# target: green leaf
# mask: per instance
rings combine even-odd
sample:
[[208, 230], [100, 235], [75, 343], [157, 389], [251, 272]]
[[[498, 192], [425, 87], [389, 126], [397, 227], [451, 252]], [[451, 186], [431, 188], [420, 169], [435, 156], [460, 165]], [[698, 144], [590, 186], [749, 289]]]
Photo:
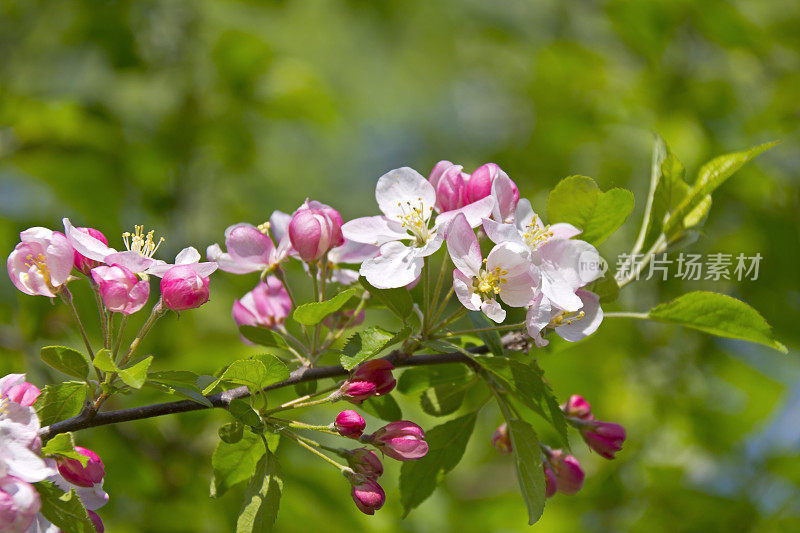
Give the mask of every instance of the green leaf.
[[85, 382], [65, 382], [46, 386], [35, 402], [34, 406], [42, 427], [47, 426], [59, 421], [75, 416], [81, 412], [86, 398], [88, 388]]
[[228, 444], [234, 444], [238, 442], [243, 438], [244, 432], [244, 426], [241, 421], [237, 420], [224, 424], [218, 430], [218, 435], [222, 441]]
[[507, 422], [514, 456], [518, 482], [528, 510], [529, 525], [536, 523], [543, 513], [545, 502], [545, 483], [540, 446], [536, 432], [527, 422], [510, 418]]
[[41, 481], [34, 485], [40, 497], [41, 503], [41, 514], [53, 524], [65, 532], [74, 533], [95, 533], [94, 526], [89, 518], [86, 510], [73, 489], [66, 493], [49, 481]]
[[394, 398], [390, 394], [372, 397], [367, 399], [361, 404], [361, 408], [368, 413], [376, 417], [389, 422], [400, 421], [403, 417], [402, 412], [400, 407]]
[[401, 469], [400, 482], [401, 502], [404, 508], [404, 518], [414, 508], [418, 506], [432, 494], [437, 484], [441, 482], [444, 476], [458, 464], [463, 455], [477, 419], [477, 413], [472, 413], [447, 422], [426, 432], [426, 440], [429, 446], [429, 451], [425, 456], [414, 461], [403, 462]]
[[85, 379], [89, 373], [90, 367], [86, 357], [81, 353], [71, 348], [60, 346], [48, 346], [42, 348], [40, 354], [43, 361], [50, 366], [67, 375], [81, 379]]
[[[404, 370], [400, 376], [397, 383], [396, 390], [402, 394], [407, 395], [412, 395], [420, 393], [429, 388], [444, 384], [464, 383], [470, 378], [471, 374], [466, 365], [454, 363], [456, 364], [433, 365], [428, 367], [414, 367]], [[453, 351], [451, 348], [446, 351]]]
[[427, 389], [420, 398], [420, 405], [423, 411], [428, 414], [434, 416], [446, 416], [453, 413], [458, 410], [461, 406], [468, 390], [472, 384], [443, 384]]
[[125, 384], [135, 389], [141, 389], [147, 378], [147, 374], [149, 367], [153, 360], [153, 356], [148, 356], [148, 357], [128, 368], [119, 370], [118, 375]]
[[111, 351], [107, 349], [102, 349], [97, 351], [94, 358], [93, 365], [100, 370], [104, 372], [117, 372], [118, 368], [116, 364], [113, 360]]
[[[498, 357], [502, 357], [505, 353], [499, 333], [496, 331], [487, 331], [478, 333], [479, 336], [489, 349], [492, 354]], [[494, 325], [484, 314], [478, 311], [470, 311], [468, 315], [473, 327], [477, 329], [491, 327]]]
[[212, 456], [213, 478], [210, 493], [211, 497], [217, 497], [222, 495], [232, 487], [249, 479], [255, 470], [259, 461], [267, 451], [262, 437], [247, 430], [238, 442], [233, 443], [219, 442]]
[[240, 334], [248, 340], [258, 345], [269, 347], [286, 348], [288, 345], [285, 339], [278, 333], [267, 328], [245, 325], [239, 327]]
[[596, 280], [585, 287], [584, 289], [598, 295], [600, 303], [609, 303], [615, 301], [618, 297], [620, 289], [616, 280], [610, 271], [606, 271], [602, 278]]
[[777, 141], [760, 145], [744, 151], [719, 156], [706, 164], [701, 168], [696, 181], [689, 189], [684, 198], [674, 210], [664, 225], [663, 233], [669, 236], [676, 233], [686, 225], [687, 219], [689, 223], [695, 222], [698, 217], [698, 209], [703, 210], [703, 204], [711, 201], [707, 197], [733, 174], [748, 162], [758, 155], [778, 144]]
[[616, 231], [625, 221], [634, 208], [634, 197], [631, 192], [620, 188], [613, 188], [604, 193], [590, 177], [576, 175], [567, 177], [560, 181], [550, 193], [547, 203], [548, 220], [550, 224], [563, 222], [571, 224], [582, 230], [581, 239], [595, 245], [600, 244]]
[[342, 291], [327, 301], [306, 303], [299, 306], [294, 310], [293, 315], [294, 320], [303, 325], [310, 326], [314, 326], [320, 323], [327, 316], [341, 309], [357, 292], [356, 288], [350, 288]]
[[403, 341], [409, 336], [411, 331], [409, 327], [404, 327], [399, 333], [393, 333], [376, 326], [366, 329], [353, 335], [344, 346], [340, 360], [343, 367], [348, 370], [351, 370], [361, 363], [377, 355], [384, 349], [392, 345]]
[[358, 279], [362, 285], [375, 299], [388, 308], [391, 312], [404, 321], [413, 313], [413, 300], [409, 291], [405, 288], [383, 289], [378, 289], [369, 284], [363, 276]]
[[261, 418], [248, 402], [240, 399], [235, 399], [230, 402], [228, 409], [232, 416], [247, 425], [258, 429], [263, 428], [264, 425]]
[[59, 456], [79, 461], [85, 467], [89, 459], [76, 451], [72, 433], [67, 432], [55, 435], [54, 437], [47, 441], [46, 445], [44, 445], [41, 451], [41, 456]]
[[771, 327], [759, 312], [745, 303], [729, 296], [717, 293], [702, 291], [697, 291], [685, 294], [670, 302], [661, 304], [650, 310], [648, 317], [653, 320], [666, 323], [678, 324], [718, 336], [749, 341], [763, 344], [787, 354], [787, 348], [773, 337]]
[[285, 364], [276, 357], [268, 354], [263, 354], [253, 358], [233, 361], [218, 379], [207, 386], [202, 393], [206, 394], [220, 383], [223, 382], [246, 386], [254, 392], [289, 378], [289, 373]]
[[158, 372], [149, 372], [146, 385], [155, 387], [169, 394], [174, 394], [194, 401], [208, 407], [214, 406], [202, 393], [196, 384], [200, 376], [191, 371], [160, 371]]
[[255, 471], [246, 490], [243, 503], [237, 520], [236, 533], [263, 533], [272, 531], [277, 515], [283, 488], [283, 483], [278, 462], [273, 453], [266, 453], [259, 461]]

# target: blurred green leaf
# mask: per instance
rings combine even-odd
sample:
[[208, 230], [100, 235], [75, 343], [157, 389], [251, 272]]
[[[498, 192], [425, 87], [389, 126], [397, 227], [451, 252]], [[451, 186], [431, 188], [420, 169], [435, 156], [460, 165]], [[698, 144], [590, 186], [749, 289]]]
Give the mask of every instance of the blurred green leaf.
[[286, 348], [288, 345], [284, 338], [278, 333], [272, 330], [266, 328], [244, 325], [239, 327], [239, 332], [249, 341], [262, 346], [269, 347]]
[[271, 531], [277, 516], [283, 487], [283, 483], [278, 462], [272, 453], [267, 452], [260, 459], [245, 493], [244, 499], [237, 522], [236, 533], [262, 533]]
[[383, 289], [378, 289], [369, 284], [363, 276], [358, 280], [366, 290], [376, 299], [390, 310], [399, 318], [405, 321], [413, 311], [413, 300], [409, 291], [405, 288]]
[[326, 301], [306, 303], [299, 306], [294, 310], [293, 315], [294, 320], [301, 324], [308, 326], [314, 326], [320, 323], [327, 316], [341, 309], [357, 292], [355, 288], [351, 288], [344, 290]]
[[63, 373], [80, 379], [84, 379], [88, 376], [90, 368], [86, 356], [74, 349], [62, 346], [48, 346], [41, 349], [41, 359], [50, 366]]
[[[502, 357], [505, 353], [500, 335], [497, 331], [484, 331], [478, 333], [479, 336], [488, 347], [491, 353], [498, 357]], [[475, 329], [479, 329], [491, 327], [494, 325], [482, 312], [476, 311], [471, 311], [467, 313], [470, 321]]]
[[518, 482], [528, 510], [529, 525], [536, 523], [543, 513], [545, 502], [545, 481], [542, 463], [542, 454], [536, 432], [527, 422], [510, 418], [507, 422], [514, 457]]
[[568, 223], [582, 230], [581, 239], [595, 245], [602, 243], [622, 225], [635, 207], [633, 194], [625, 189], [615, 188], [602, 192], [592, 178], [577, 175], [564, 178], [550, 193], [547, 203], [548, 222], [552, 224], [561, 222]]
[[367, 399], [361, 404], [361, 408], [368, 413], [376, 417], [389, 422], [398, 421], [402, 419], [403, 415], [400, 407], [394, 398], [389, 394], [371, 397]]
[[[448, 364], [444, 365], [433, 365], [429, 367], [413, 367], [405, 369], [398, 379], [396, 389], [400, 393], [406, 395], [412, 395], [417, 394], [429, 388], [444, 384], [463, 383], [469, 379], [470, 373], [466, 366], [462, 364]], [[452, 351], [451, 347], [448, 351]]]
[[238, 420], [224, 424], [218, 429], [218, 434], [221, 440], [227, 444], [234, 444], [238, 442], [243, 438], [244, 432], [244, 424]]
[[229, 404], [228, 409], [232, 416], [249, 426], [260, 430], [264, 426], [261, 418], [258, 414], [251, 406], [249, 402], [241, 399], [234, 399]]
[[218, 443], [211, 460], [213, 472], [213, 479], [211, 484], [210, 495], [215, 498], [221, 496], [232, 487], [251, 478], [260, 460], [267, 452], [262, 436], [253, 433], [249, 431], [245, 431], [242, 437], [238, 442], [228, 443], [222, 440]]
[[434, 416], [446, 416], [453, 413], [458, 410], [461, 406], [468, 390], [472, 385], [472, 383], [455, 384], [447, 383], [434, 386], [424, 391], [420, 398], [420, 405], [423, 411], [428, 414]]

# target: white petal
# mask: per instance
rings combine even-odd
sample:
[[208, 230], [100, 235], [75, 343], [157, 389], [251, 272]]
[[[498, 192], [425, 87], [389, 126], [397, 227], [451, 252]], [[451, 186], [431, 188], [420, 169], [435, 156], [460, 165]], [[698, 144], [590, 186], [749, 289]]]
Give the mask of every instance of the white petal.
[[86, 257], [98, 261], [103, 261], [105, 257], [111, 254], [116, 253], [115, 249], [109, 247], [101, 241], [88, 234], [82, 232], [73, 227], [68, 218], [64, 218], [63, 221], [67, 238], [75, 250]]
[[524, 233], [528, 227], [536, 223], [537, 217], [534, 212], [531, 204], [529, 200], [522, 198], [518, 203], [515, 212], [515, 223], [520, 232]]
[[429, 256], [435, 253], [440, 248], [444, 241], [443, 231], [436, 231], [423, 246], [415, 248], [419, 257], [424, 257]]
[[479, 243], [473, 229], [470, 226], [463, 214], [459, 214], [449, 225], [447, 231], [447, 247], [450, 257], [457, 269], [471, 277], [476, 277], [480, 272], [482, 264], [482, 257]]
[[540, 292], [529, 308], [526, 315], [526, 328], [529, 335], [533, 340], [537, 347], [543, 347], [550, 343], [541, 336], [541, 332], [549, 323], [552, 317], [552, 309], [549, 300]]
[[484, 218], [488, 218], [492, 213], [496, 201], [490, 195], [484, 198], [461, 208], [445, 212], [437, 216], [435, 223], [435, 227], [440, 228], [447, 227], [447, 224], [459, 214], [462, 213], [466, 217], [467, 221], [472, 228], [478, 227]]
[[599, 303], [599, 298], [594, 294], [588, 291], [578, 290], [577, 295], [581, 300], [583, 304], [581, 310], [585, 315], [579, 320], [572, 321], [572, 323], [559, 326], [555, 328], [556, 333], [567, 341], [575, 342], [591, 334], [597, 330], [602, 322], [603, 318], [603, 313]]
[[366, 260], [362, 265], [360, 271], [361, 275], [365, 276], [370, 283], [377, 288], [394, 288], [403, 287], [411, 283], [420, 275], [423, 264], [423, 260], [414, 249], [405, 246], [396, 240], [383, 245], [380, 250], [381, 256]]
[[497, 222], [491, 219], [484, 218], [482, 221], [484, 231], [491, 241], [497, 244], [500, 244], [504, 242], [513, 242], [522, 245], [526, 245], [525, 241], [516, 226], [512, 224], [502, 223]]
[[376, 246], [380, 246], [388, 242], [411, 238], [399, 223], [384, 216], [372, 216], [359, 218], [349, 221], [342, 226], [342, 233], [345, 238], [355, 242], [369, 244]]
[[357, 242], [346, 239], [342, 245], [331, 250], [328, 255], [328, 259], [335, 264], [342, 263], [360, 263], [367, 259], [374, 257], [379, 253], [379, 248], [374, 245]]
[[146, 274], [151, 275], [158, 277], [162, 277], [173, 265], [161, 260], [156, 260], [154, 264], [147, 269]]
[[454, 292], [457, 298], [462, 304], [466, 308], [473, 311], [479, 310], [481, 303], [480, 295], [476, 294], [473, 289], [472, 278], [466, 275], [462, 272], [458, 270], [453, 270], [453, 286]]
[[563, 310], [572, 311], [576, 311], [580, 309], [582, 303], [579, 297], [575, 295], [575, 289], [573, 285], [559, 276], [559, 272], [540, 267], [542, 276], [541, 281], [541, 289], [544, 295], [554, 304]]
[[389, 172], [379, 178], [376, 188], [376, 199], [381, 210], [386, 216], [396, 219], [403, 215], [408, 213], [411, 208], [421, 208], [424, 220], [429, 219], [436, 201], [436, 194], [432, 185], [416, 171], [408, 167], [403, 167]]
[[553, 239], [569, 239], [578, 235], [583, 231], [570, 224], [566, 223], [557, 223], [550, 225], [550, 230], [553, 234]]
[[110, 254], [104, 258], [104, 262], [109, 265], [115, 264], [126, 267], [134, 273], [141, 273], [157, 263], [155, 259], [145, 257], [138, 253], [133, 251], [124, 251]]
[[281, 241], [287, 233], [289, 224], [291, 220], [292, 215], [277, 210], [272, 213], [269, 220], [271, 233], [276, 241]]
[[492, 320], [497, 323], [502, 323], [506, 317], [506, 313], [495, 299], [491, 299], [483, 302], [481, 306], [481, 310], [486, 316]]
[[497, 176], [492, 183], [491, 194], [495, 200], [495, 204], [493, 212], [494, 218], [499, 221], [510, 220], [514, 214], [516, 206], [513, 189], [513, 183], [506, 173], [500, 170]]
[[196, 263], [200, 261], [201, 256], [199, 252], [193, 247], [187, 247], [182, 250], [177, 255], [175, 260], [175, 264], [185, 264]]

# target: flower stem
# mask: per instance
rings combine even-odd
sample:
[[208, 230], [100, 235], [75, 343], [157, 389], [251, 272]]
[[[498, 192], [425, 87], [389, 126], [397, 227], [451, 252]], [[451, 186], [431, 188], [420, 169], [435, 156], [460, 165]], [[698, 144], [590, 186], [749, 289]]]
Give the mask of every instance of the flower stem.
[[349, 327], [356, 319], [363, 309], [370, 294], [366, 291], [362, 295], [361, 300], [351, 315], [342, 327], [325, 342], [323, 344], [321, 351], [325, 350], [339, 338], [340, 338]]
[[[438, 302], [445, 275], [447, 271], [447, 267], [449, 263], [449, 255], [445, 252], [442, 263], [440, 271], [435, 287], [432, 300], [432, 307], [437, 307]], [[435, 316], [431, 319], [434, 320]]]
[[485, 332], [506, 330], [523, 328], [526, 325], [523, 323], [519, 323], [517, 324], [511, 324], [480, 328], [471, 329], [454, 332], [448, 332], [440, 336], [442, 337], [451, 337], [464, 335]]
[[434, 315], [432, 320], [435, 322], [439, 317], [445, 310], [450, 299], [454, 293], [454, 289], [451, 285], [450, 289], [443, 300], [441, 304], [436, 311]]
[[429, 256], [425, 256], [424, 261], [423, 270], [422, 274], [424, 282], [423, 288], [424, 296], [424, 311], [422, 329], [422, 333], [424, 336], [427, 332], [429, 323], [431, 319], [429, 277], [430, 264], [429, 263]]
[[113, 355], [113, 360], [116, 361], [123, 337], [128, 318], [128, 315], [123, 315], [120, 324], [118, 334], [114, 348]]
[[610, 312], [606, 313], [603, 313], [603, 318], [628, 318], [646, 320], [650, 318], [648, 313], [622, 312]]
[[[288, 294], [291, 305], [293, 309], [297, 307], [296, 301], [290, 287], [284, 270], [279, 265], [275, 270], [275, 276], [280, 280]], [[305, 326], [301, 325], [302, 330], [306, 340], [306, 344], [310, 343], [310, 338], [307, 330]]]
[[65, 285], [60, 293], [60, 294], [63, 301], [68, 304], [82, 337], [90, 359], [94, 359], [93, 351], [85, 329], [83, 325], [73, 301], [72, 294]]
[[320, 444], [310, 440], [298, 436], [291, 431], [283, 428], [280, 433], [297, 442], [300, 445], [329, 463], [333, 465], [342, 471], [348, 468], [327, 456], [316, 449], [310, 444], [312, 443], [319, 447]]
[[273, 417], [269, 417], [269, 421], [276, 421], [279, 425], [299, 429], [304, 429], [322, 432], [335, 435], [340, 434], [327, 425], [315, 425], [307, 424], [302, 422], [296, 421]]
[[161, 299], [159, 299], [152, 309], [150, 314], [137, 335], [130, 345], [125, 355], [118, 365], [122, 366], [132, 357], [142, 340], [147, 334], [155, 323], [165, 312]]
[[465, 308], [462, 307], [457, 310], [435, 327], [434, 326], [433, 331], [437, 331], [444, 328], [460, 319], [466, 312]]
[[106, 311], [99, 291], [99, 287], [90, 277], [90, 284], [95, 297], [95, 300], [97, 305], [100, 318], [100, 323], [103, 336], [104, 340], [106, 337], [108, 328]]

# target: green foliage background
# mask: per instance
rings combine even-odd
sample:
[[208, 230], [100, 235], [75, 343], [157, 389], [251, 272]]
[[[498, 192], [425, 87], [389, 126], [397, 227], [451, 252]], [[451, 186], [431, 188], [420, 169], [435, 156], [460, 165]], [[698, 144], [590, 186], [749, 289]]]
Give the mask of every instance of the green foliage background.
[[[166, 236], [163, 257], [170, 257], [187, 243], [202, 248], [223, 238], [223, 228], [238, 221], [263, 222], [275, 207], [290, 212], [308, 196], [336, 206], [346, 218], [374, 213], [374, 180], [388, 169], [409, 164], [425, 174], [442, 157], [462, 163], [470, 170], [487, 160], [499, 163], [543, 212], [547, 191], [565, 175], [593, 176], [603, 188], [626, 186], [637, 194], [637, 217], [644, 206], [653, 131], [661, 132], [691, 173], [712, 156], [780, 138], [783, 143], [740, 172], [717, 193], [704, 235], [688, 251], [763, 254], [759, 281], [644, 281], [626, 289], [613, 309], [642, 310], [691, 289], [715, 290], [743, 299], [761, 311], [790, 350], [788, 357], [766, 348], [660, 325], [608, 320], [597, 334], [577, 345], [560, 343], [541, 353], [540, 364], [561, 399], [580, 391], [604, 419], [622, 422], [630, 432], [624, 451], [611, 463], [591, 454], [576, 440], [574, 449], [589, 474], [582, 492], [551, 499], [537, 528], [544, 531], [783, 531], [800, 529], [800, 369], [796, 360], [800, 339], [800, 250], [798, 232], [800, 149], [800, 4], [794, 1], [652, 0], [441, 1], [290, 0], [276, 1], [8, 1], [0, 3], [0, 245], [10, 253], [20, 230], [37, 224], [59, 229], [61, 216], [101, 229], [111, 238], [138, 222]], [[401, 522], [395, 467], [386, 475], [387, 506], [373, 518], [362, 516], [351, 502], [346, 481], [322, 463], [287, 445], [279, 453], [287, 479], [277, 531], [527, 531], [525, 512], [508, 457], [497, 457], [488, 440], [501, 415], [489, 409], [482, 412], [465, 458], [431, 499]], [[210, 457], [224, 413], [195, 413], [80, 432], [77, 441], [98, 451], [105, 461], [111, 503], [100, 512], [110, 531], [214, 532], [232, 529], [242, 491], [209, 501]], [[165, 319], [144, 347], [157, 358], [153, 369], [188, 368], [207, 373], [255, 349], [241, 345], [229, 314], [232, 300], [250, 289], [254, 278], [220, 274], [213, 281], [213, 299], [204, 309]], [[19, 293], [6, 281], [0, 282], [0, 372], [26, 370], [38, 385], [62, 379], [37, 359], [41, 345], [63, 343], [80, 347], [64, 308]], [[599, 249], [611, 261], [633, 243], [638, 221], [631, 220]], [[84, 317], [96, 316], [86, 288], [76, 290]], [[428, 428], [439, 422], [409, 408], [406, 413]], [[114, 407], [169, 397], [115, 400]], [[322, 422], [331, 415], [323, 411], [309, 417]]]

